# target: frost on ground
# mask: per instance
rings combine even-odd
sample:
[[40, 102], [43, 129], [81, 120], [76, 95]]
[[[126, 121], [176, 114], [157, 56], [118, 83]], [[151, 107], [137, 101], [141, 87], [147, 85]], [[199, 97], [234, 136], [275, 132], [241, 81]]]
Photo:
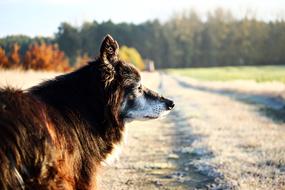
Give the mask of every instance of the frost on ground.
[[[188, 80], [189, 86], [181, 85], [177, 85], [178, 81], [169, 77], [165, 77], [164, 82], [168, 85], [174, 86], [177, 88], [170, 88], [168, 92], [173, 95], [177, 95], [175, 101], [179, 110], [188, 121], [192, 131], [192, 135], [198, 137], [192, 144], [189, 151], [202, 156], [198, 159], [190, 160], [198, 169], [211, 175], [217, 176], [221, 183], [227, 184], [228, 188], [241, 189], [285, 189], [285, 143], [284, 139], [285, 131], [285, 127], [284, 123], [277, 123], [271, 119], [260, 114], [252, 104], [246, 104], [230, 97], [222, 94], [213, 93], [195, 88], [191, 88], [191, 84]], [[200, 85], [197, 81], [196, 87]], [[221, 174], [219, 178], [217, 174]], [[285, 88], [280, 84], [283, 89]]]
[[[280, 97], [282, 102], [283, 94], [285, 87], [280, 83], [266, 84], [240, 81], [236, 82], [216, 83], [206, 83], [175, 76], [163, 75], [156, 73], [143, 73], [143, 84], [153, 89], [159, 90], [167, 97], [173, 98], [177, 107], [164, 119], [145, 122], [134, 122], [127, 125], [128, 133], [127, 141], [123, 148], [120, 159], [113, 164], [102, 167], [99, 179], [101, 189], [123, 190], [128, 189], [137, 190], [168, 189], [240, 189], [244, 190], [257, 189], [285, 189], [285, 122], [279, 122], [259, 112], [256, 105], [239, 98], [242, 94], [259, 95], [266, 100], [268, 96]], [[14, 71], [0, 71], [0, 86], [8, 84], [22, 88], [26, 88], [54, 75], [57, 73], [46, 73]], [[226, 91], [230, 89], [230, 95]]]

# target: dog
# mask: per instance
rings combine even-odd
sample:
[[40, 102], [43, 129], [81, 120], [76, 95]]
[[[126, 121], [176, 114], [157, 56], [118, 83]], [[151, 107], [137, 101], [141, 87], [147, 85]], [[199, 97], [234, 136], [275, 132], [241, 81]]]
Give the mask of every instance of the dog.
[[8, 87], [0, 89], [0, 189], [7, 190], [13, 189], [26, 190], [52, 190], [59, 189], [70, 190], [74, 189], [81, 190], [97, 189], [96, 180], [97, 169], [111, 153], [115, 145], [121, 142], [126, 123], [135, 120], [155, 119], [174, 108], [174, 102], [143, 86], [139, 72], [133, 65], [126, 63], [119, 59], [119, 44], [108, 34], [102, 41], [99, 56], [93, 61], [73, 72], [59, 76], [51, 80], [46, 81], [25, 91]]

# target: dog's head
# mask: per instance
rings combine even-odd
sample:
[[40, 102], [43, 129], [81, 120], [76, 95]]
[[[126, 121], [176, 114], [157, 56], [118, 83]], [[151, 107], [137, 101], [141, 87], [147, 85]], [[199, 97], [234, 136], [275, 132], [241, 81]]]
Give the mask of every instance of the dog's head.
[[102, 78], [105, 82], [109, 89], [112, 97], [110, 100], [112, 105], [117, 104], [118, 106], [116, 111], [119, 112], [119, 117], [125, 121], [138, 120], [151, 119], [155, 119], [169, 112], [174, 106], [174, 102], [170, 100], [163, 97], [157, 93], [147, 88], [141, 84], [141, 78], [139, 73], [137, 69], [131, 64], [126, 63], [120, 60], [118, 55], [119, 51], [119, 46], [117, 42], [108, 34], [104, 39], [101, 46], [100, 51], [100, 61], [102, 65]]

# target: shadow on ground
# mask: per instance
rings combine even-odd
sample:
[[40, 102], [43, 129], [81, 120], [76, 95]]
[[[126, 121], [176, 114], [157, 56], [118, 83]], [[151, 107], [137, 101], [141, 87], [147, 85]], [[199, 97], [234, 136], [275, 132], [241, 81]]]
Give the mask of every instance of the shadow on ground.
[[[189, 122], [189, 118], [180, 113], [178, 106], [162, 121], [166, 125], [172, 124], [173, 129], [171, 134], [172, 153], [168, 155], [167, 159], [171, 164], [175, 166], [175, 170], [171, 171], [167, 176], [163, 175], [157, 176], [160, 178], [170, 178], [174, 179], [173, 183], [172, 185], [180, 189], [208, 189], [215, 184], [215, 178], [203, 173], [196, 168], [193, 164], [193, 160], [197, 160], [201, 156], [191, 151], [191, 146], [194, 140], [200, 137], [192, 135], [191, 131], [191, 127]], [[158, 89], [161, 93], [165, 94], [163, 81], [163, 75], [161, 74], [159, 89]], [[172, 99], [176, 100], [176, 97], [172, 97]]]
[[167, 117], [169, 118], [165, 120], [165, 124], [170, 122], [175, 123], [175, 128], [173, 136], [172, 143], [173, 155], [170, 155], [168, 159], [175, 164], [176, 168], [176, 172], [172, 173], [172, 177], [176, 178], [178, 182], [182, 184], [189, 189], [207, 189], [215, 184], [215, 178], [210, 176], [209, 175], [198, 170], [193, 164], [193, 160], [199, 160], [201, 156], [191, 150], [191, 145], [195, 139], [200, 137], [191, 135], [191, 127], [187, 121], [187, 118], [183, 118], [182, 114], [175, 110]]

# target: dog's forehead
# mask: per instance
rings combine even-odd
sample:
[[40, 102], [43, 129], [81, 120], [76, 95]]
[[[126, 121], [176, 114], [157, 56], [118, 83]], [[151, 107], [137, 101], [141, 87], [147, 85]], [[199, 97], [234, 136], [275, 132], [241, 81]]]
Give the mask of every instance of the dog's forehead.
[[124, 81], [124, 83], [129, 83], [125, 85], [129, 85], [131, 83], [138, 83], [141, 79], [140, 73], [139, 72], [132, 64], [124, 63], [121, 65], [121, 77]]

